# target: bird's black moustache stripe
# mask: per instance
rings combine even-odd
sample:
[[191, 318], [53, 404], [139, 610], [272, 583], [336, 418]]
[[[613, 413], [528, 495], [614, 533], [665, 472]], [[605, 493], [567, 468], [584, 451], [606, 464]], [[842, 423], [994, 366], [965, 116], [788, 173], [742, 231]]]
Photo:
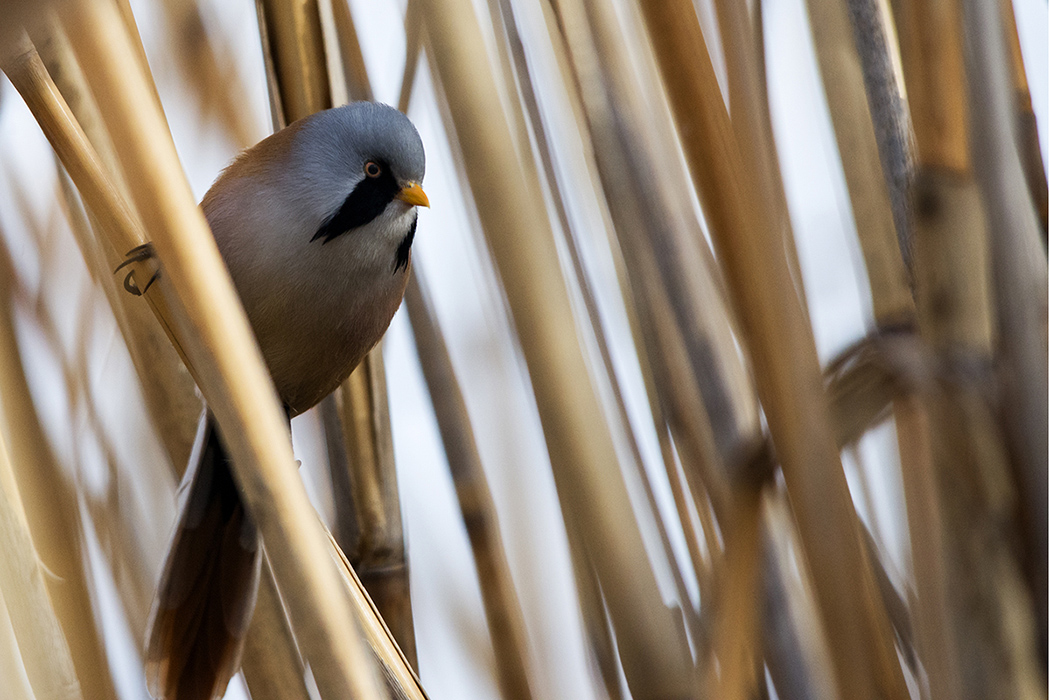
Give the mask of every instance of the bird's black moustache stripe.
[[395, 274], [403, 268], [407, 268], [410, 257], [410, 251], [416, 230], [418, 219], [418, 215], [413, 219], [408, 232], [399, 245], [396, 254], [394, 269]]
[[376, 161], [381, 167], [381, 174], [376, 178], [365, 177], [346, 198], [340, 208], [324, 221], [311, 240], [323, 239], [321, 243], [326, 243], [354, 229], [367, 224], [380, 215], [401, 189], [386, 163]]

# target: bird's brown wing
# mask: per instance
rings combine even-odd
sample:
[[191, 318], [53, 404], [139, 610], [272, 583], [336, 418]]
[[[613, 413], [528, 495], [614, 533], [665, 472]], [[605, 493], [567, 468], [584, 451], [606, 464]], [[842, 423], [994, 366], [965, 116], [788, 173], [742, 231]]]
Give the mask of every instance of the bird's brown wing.
[[255, 526], [245, 510], [231, 474], [227, 456], [213, 419], [205, 412], [183, 486], [188, 487], [151, 614], [146, 660], [146, 672], [150, 693], [159, 700], [211, 700], [222, 696], [231, 677], [237, 672], [257, 592], [261, 560], [260, 540]]

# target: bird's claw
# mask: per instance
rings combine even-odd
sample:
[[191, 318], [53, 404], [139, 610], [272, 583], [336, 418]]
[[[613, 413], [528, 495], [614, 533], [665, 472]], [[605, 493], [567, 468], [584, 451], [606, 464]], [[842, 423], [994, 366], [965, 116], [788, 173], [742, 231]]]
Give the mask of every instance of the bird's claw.
[[[152, 243], [147, 242], [132, 249], [127, 253], [125, 259], [114, 271], [115, 273], [126, 267], [135, 263], [144, 261], [154, 257], [155, 251]], [[123, 283], [124, 289], [128, 292], [136, 296], [141, 296], [145, 294], [160, 274], [160, 270], [155, 271], [147, 282], [144, 288], [140, 290], [134, 279], [134, 270], [129, 270], [124, 278]]]

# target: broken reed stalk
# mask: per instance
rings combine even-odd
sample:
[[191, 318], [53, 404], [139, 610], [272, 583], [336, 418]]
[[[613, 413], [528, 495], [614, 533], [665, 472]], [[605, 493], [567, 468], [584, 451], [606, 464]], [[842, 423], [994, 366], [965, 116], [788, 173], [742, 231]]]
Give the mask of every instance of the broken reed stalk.
[[567, 528], [580, 536], [582, 548], [598, 576], [620, 647], [620, 656], [629, 686], [638, 698], [687, 697], [693, 693], [690, 661], [681, 629], [662, 603], [631, 508], [610, 434], [579, 344], [567, 290], [561, 276], [553, 233], [542, 207], [542, 195], [523, 173], [487, 57], [481, 30], [469, 0], [439, 3], [434, 0], [420, 0], [435, 64], [443, 86], [482, 227], [501, 277], [531, 379]]
[[[6, 605], [20, 658], [33, 693], [36, 697], [60, 700], [79, 700], [83, 698], [70, 649], [45, 584], [44, 572], [30, 533], [26, 512], [20, 500], [19, 491], [4, 440], [0, 436], [0, 558], [4, 563], [0, 570], [0, 589], [3, 593], [0, 603]], [[0, 353], [5, 372], [11, 371], [8, 366], [18, 362], [18, 358], [9, 354], [10, 348], [3, 348]], [[66, 634], [85, 634], [88, 630], [71, 630], [67, 625]], [[12, 691], [21, 685], [11, 679]], [[8, 299], [4, 299], [5, 313]], [[9, 681], [5, 678], [5, 691]]]
[[471, 546], [494, 652], [502, 697], [506, 700], [528, 700], [533, 697], [528, 680], [528, 645], [523, 616], [504, 551], [495, 507], [477, 448], [465, 402], [442, 334], [430, 305], [417, 267], [409, 280], [405, 301], [421, 366], [444, 446], [446, 458]]
[[[824, 403], [819, 364], [812, 335], [792, 281], [782, 242], [785, 222], [772, 220], [777, 207], [770, 205], [784, 195], [762, 189], [769, 181], [757, 173], [768, 160], [756, 151], [759, 133], [741, 142], [730, 126], [692, 2], [642, 3], [687, 158], [743, 329], [770, 431], [796, 513], [800, 537], [817, 593], [821, 620], [833, 657], [839, 692], [849, 698], [908, 697], [886, 618], [876, 601], [873, 575], [861, 550], [858, 526]], [[720, 21], [731, 62], [745, 60], [744, 42], [731, 21]], [[744, 88], [733, 112], [742, 118], [760, 107]], [[733, 11], [720, 2], [721, 17]]]
[[1030, 651], [1024, 643], [1028, 625], [1009, 624], [1030, 602], [1017, 595], [1016, 565], [1004, 545], [1011, 535], [1002, 525], [1011, 521], [1015, 497], [1002, 442], [988, 408], [988, 394], [996, 335], [992, 296], [991, 263], [985, 211], [977, 184], [967, 114], [967, 73], [964, 67], [961, 12], [957, 2], [919, 0], [901, 5], [900, 31], [903, 63], [916, 142], [917, 170], [913, 192], [916, 299], [923, 338], [936, 355], [941, 391], [927, 402], [932, 429], [932, 450], [937, 494], [944, 518], [946, 578], [955, 583], [947, 591], [953, 638], [954, 666], [959, 675], [959, 698], [1019, 697], [1030, 684]]
[[[338, 519], [344, 524], [337, 532], [349, 536], [340, 542], [406, 656], [415, 668], [417, 658], [402, 521], [395, 468], [381, 345], [373, 349], [338, 390], [342, 431], [326, 430], [326, 440], [345, 440], [345, 451], [329, 448], [329, 455], [345, 455], [347, 461], [328, 465], [347, 474], [333, 474], [333, 485], [349, 485], [349, 490], [334, 494]], [[337, 19], [346, 8], [336, 9], [345, 0], [335, 0], [329, 18], [336, 26], [326, 26], [320, 10], [329, 0], [294, 3], [283, 0], [262, 0], [261, 10], [270, 40], [269, 49], [277, 72], [275, 82], [284, 117], [291, 122], [334, 105], [334, 94], [369, 95], [371, 91], [357, 39], [343, 34], [353, 30], [352, 18]], [[346, 85], [333, 85], [328, 65], [339, 63]]]
[[1018, 134], [1014, 96], [1009, 88], [1010, 72], [1001, 4], [989, 1], [964, 0], [969, 99], [974, 161], [981, 164], [974, 172], [982, 192], [987, 214], [997, 328], [996, 352], [1003, 395], [1001, 401], [1002, 425], [1012, 461], [1012, 469], [1019, 494], [1022, 529], [1025, 539], [1022, 560], [1036, 612], [1041, 657], [1045, 661], [1047, 645], [1048, 473], [1048, 400], [1047, 293], [1048, 276], [1046, 252], [1040, 242], [1041, 230], [1026, 181], [1025, 169], [1020, 148], [1033, 146]]
[[130, 40], [114, 8], [105, 4], [81, 3], [69, 7], [69, 19], [79, 26], [72, 38], [111, 134], [121, 135], [114, 141], [130, 186], [152, 234], [158, 257], [164, 261], [165, 276], [158, 284], [170, 283], [186, 311], [181, 331], [194, 342], [191, 366], [221, 426], [233, 458], [233, 470], [249, 509], [260, 528], [297, 633], [297, 637], [322, 692], [338, 697], [354, 696], [367, 699], [383, 697], [372, 665], [366, 656], [336, 569], [324, 564], [327, 545], [294, 466], [288, 435], [271, 383], [203, 215], [195, 205], [164, 120], [151, 100], [148, 84], [137, 63]]

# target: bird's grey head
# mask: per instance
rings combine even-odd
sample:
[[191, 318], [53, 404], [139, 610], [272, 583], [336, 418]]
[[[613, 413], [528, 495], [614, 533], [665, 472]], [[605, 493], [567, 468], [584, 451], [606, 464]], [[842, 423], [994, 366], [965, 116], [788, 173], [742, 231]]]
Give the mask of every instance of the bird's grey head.
[[392, 107], [378, 103], [358, 102], [321, 112], [304, 119], [295, 136], [294, 149], [305, 191], [317, 197], [319, 208], [326, 213], [313, 238], [327, 242], [351, 230], [366, 225], [384, 213], [391, 204], [404, 207], [428, 204], [420, 186], [425, 170], [425, 158], [422, 142], [416, 129], [406, 116]]

